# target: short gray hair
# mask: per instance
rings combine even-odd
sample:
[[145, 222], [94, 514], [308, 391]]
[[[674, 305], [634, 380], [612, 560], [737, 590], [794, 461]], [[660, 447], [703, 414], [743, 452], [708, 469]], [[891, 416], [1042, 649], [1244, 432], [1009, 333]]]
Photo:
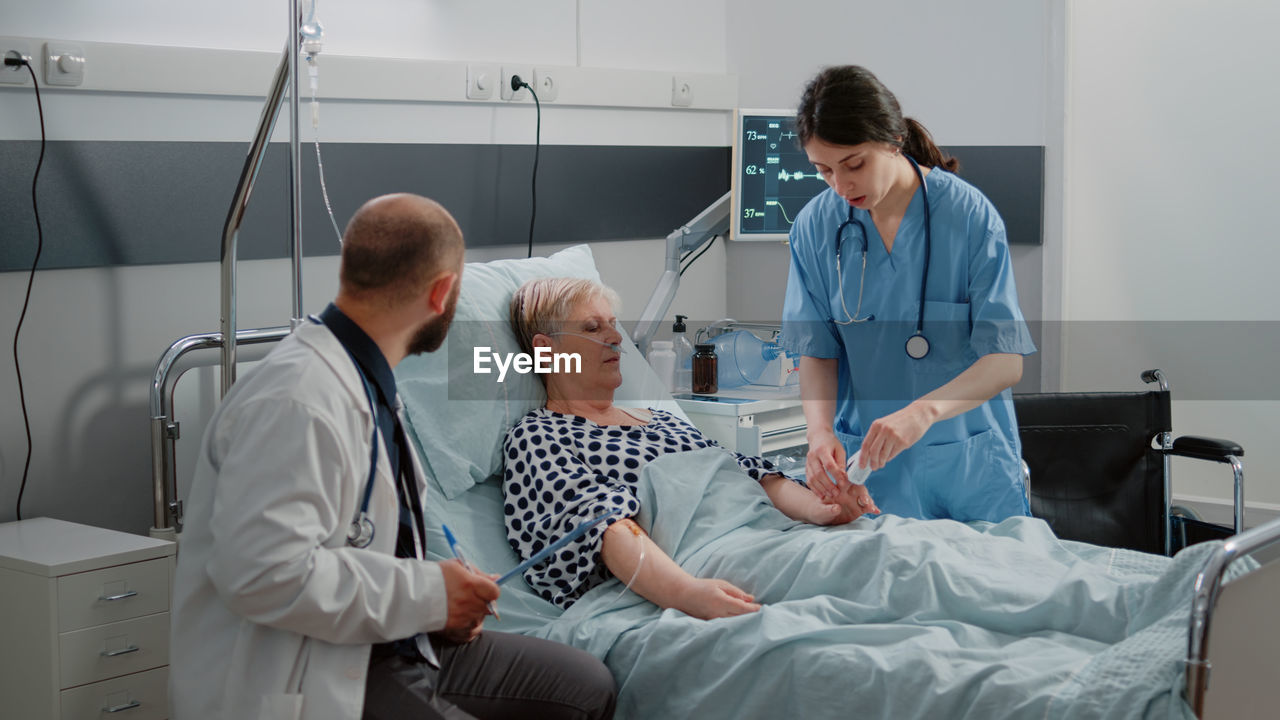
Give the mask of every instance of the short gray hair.
[[581, 304], [599, 298], [605, 298], [616, 311], [620, 304], [619, 296], [614, 290], [597, 281], [584, 278], [560, 277], [546, 277], [527, 281], [516, 290], [510, 303], [509, 318], [522, 352], [533, 354], [533, 337], [538, 334], [549, 334], [560, 331], [573, 310]]

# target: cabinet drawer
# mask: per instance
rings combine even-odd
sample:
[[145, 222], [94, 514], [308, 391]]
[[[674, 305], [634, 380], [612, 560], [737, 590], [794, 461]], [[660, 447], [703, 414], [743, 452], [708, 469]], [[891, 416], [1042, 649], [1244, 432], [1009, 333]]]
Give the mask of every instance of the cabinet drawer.
[[166, 611], [169, 609], [169, 558], [162, 558], [143, 562], [121, 565], [94, 571], [58, 577], [58, 606], [59, 630], [65, 632]]
[[807, 428], [804, 426], [784, 428], [770, 432], [761, 432], [760, 455], [768, 455], [786, 451], [799, 447], [807, 447]]
[[168, 680], [168, 668], [164, 667], [95, 683], [60, 692], [61, 720], [164, 720], [168, 714], [167, 684]]
[[790, 448], [803, 445], [807, 442], [807, 427], [802, 408], [794, 407], [756, 414], [754, 419], [761, 432], [761, 454], [775, 453]]
[[110, 678], [168, 665], [170, 615], [166, 612], [61, 634], [59, 638], [60, 687], [69, 688]]

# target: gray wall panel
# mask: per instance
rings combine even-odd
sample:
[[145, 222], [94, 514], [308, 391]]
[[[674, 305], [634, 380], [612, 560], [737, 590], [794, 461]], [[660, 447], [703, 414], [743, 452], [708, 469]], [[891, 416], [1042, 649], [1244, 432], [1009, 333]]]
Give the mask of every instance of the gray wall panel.
[[1013, 244], [1043, 244], [1043, 200], [1045, 148], [1041, 146], [957, 146], [943, 148], [960, 161], [959, 176], [980, 189], [994, 204], [1005, 223], [1009, 242]]
[[[222, 229], [248, 145], [240, 143], [50, 141], [38, 185], [40, 212], [46, 240], [41, 269], [211, 261], [219, 259]], [[536, 242], [576, 242], [662, 237], [728, 190], [729, 148], [719, 147], [544, 146], [539, 155]], [[411, 191], [438, 199], [456, 216], [472, 247], [527, 243], [531, 203], [532, 146], [333, 143], [322, 146], [326, 182], [339, 227], [366, 199], [386, 192]], [[0, 142], [0, 270], [27, 270], [34, 256], [36, 233], [29, 191], [40, 144], [34, 141]], [[287, 146], [277, 142], [268, 150], [239, 236], [238, 255], [242, 260], [288, 256]], [[303, 144], [303, 208], [304, 252], [308, 256], [337, 254], [338, 244], [321, 197], [313, 145]]]
[[[46, 243], [40, 263], [41, 269], [214, 261], [219, 258], [222, 228], [247, 147], [244, 143], [50, 141], [37, 188]], [[729, 148], [718, 147], [545, 146], [540, 150], [535, 242], [565, 243], [663, 237], [729, 189]], [[366, 199], [386, 192], [411, 191], [438, 199], [455, 215], [472, 247], [526, 243], [528, 234], [533, 146], [332, 143], [322, 146], [329, 196], [340, 228]], [[966, 146], [949, 148], [962, 162], [961, 175], [987, 193], [1004, 217], [1012, 243], [1041, 243], [1044, 148]], [[31, 265], [37, 240], [29, 190], [40, 143], [34, 141], [0, 141], [0, 271], [26, 270]], [[241, 231], [238, 253], [242, 260], [288, 256], [287, 146], [275, 142], [267, 152]], [[339, 247], [321, 197], [313, 145], [303, 144], [303, 207], [304, 251], [307, 256], [335, 255]]]

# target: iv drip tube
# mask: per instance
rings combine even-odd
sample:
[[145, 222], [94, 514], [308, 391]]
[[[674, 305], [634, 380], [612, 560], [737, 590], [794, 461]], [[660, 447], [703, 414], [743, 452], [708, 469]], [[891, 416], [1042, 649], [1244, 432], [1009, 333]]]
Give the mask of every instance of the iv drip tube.
[[293, 303], [290, 327], [295, 330], [302, 322], [303, 302], [302, 293], [301, 182], [300, 108], [299, 57], [302, 40], [299, 0], [290, 0], [290, 40], [288, 44], [292, 51], [288, 53], [290, 80], [290, 129], [289, 138], [291, 209], [290, 229], [292, 241], [291, 264], [293, 283]]

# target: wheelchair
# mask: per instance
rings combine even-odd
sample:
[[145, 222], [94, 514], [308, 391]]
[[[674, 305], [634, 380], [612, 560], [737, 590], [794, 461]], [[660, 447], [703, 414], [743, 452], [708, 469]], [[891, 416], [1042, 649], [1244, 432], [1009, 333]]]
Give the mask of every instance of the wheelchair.
[[[1242, 447], [1233, 441], [1194, 436], [1172, 437], [1169, 384], [1159, 369], [1142, 372], [1144, 383], [1158, 383], [1158, 389], [1141, 392], [1114, 392], [1014, 393], [1013, 398], [1023, 452], [1023, 470], [1033, 516], [1045, 519], [1059, 538], [1170, 555], [1189, 544], [1236, 535], [1244, 529]], [[1172, 505], [1170, 468], [1174, 456], [1192, 458], [1231, 465], [1234, 481], [1234, 527], [1203, 522], [1192, 511]]]

